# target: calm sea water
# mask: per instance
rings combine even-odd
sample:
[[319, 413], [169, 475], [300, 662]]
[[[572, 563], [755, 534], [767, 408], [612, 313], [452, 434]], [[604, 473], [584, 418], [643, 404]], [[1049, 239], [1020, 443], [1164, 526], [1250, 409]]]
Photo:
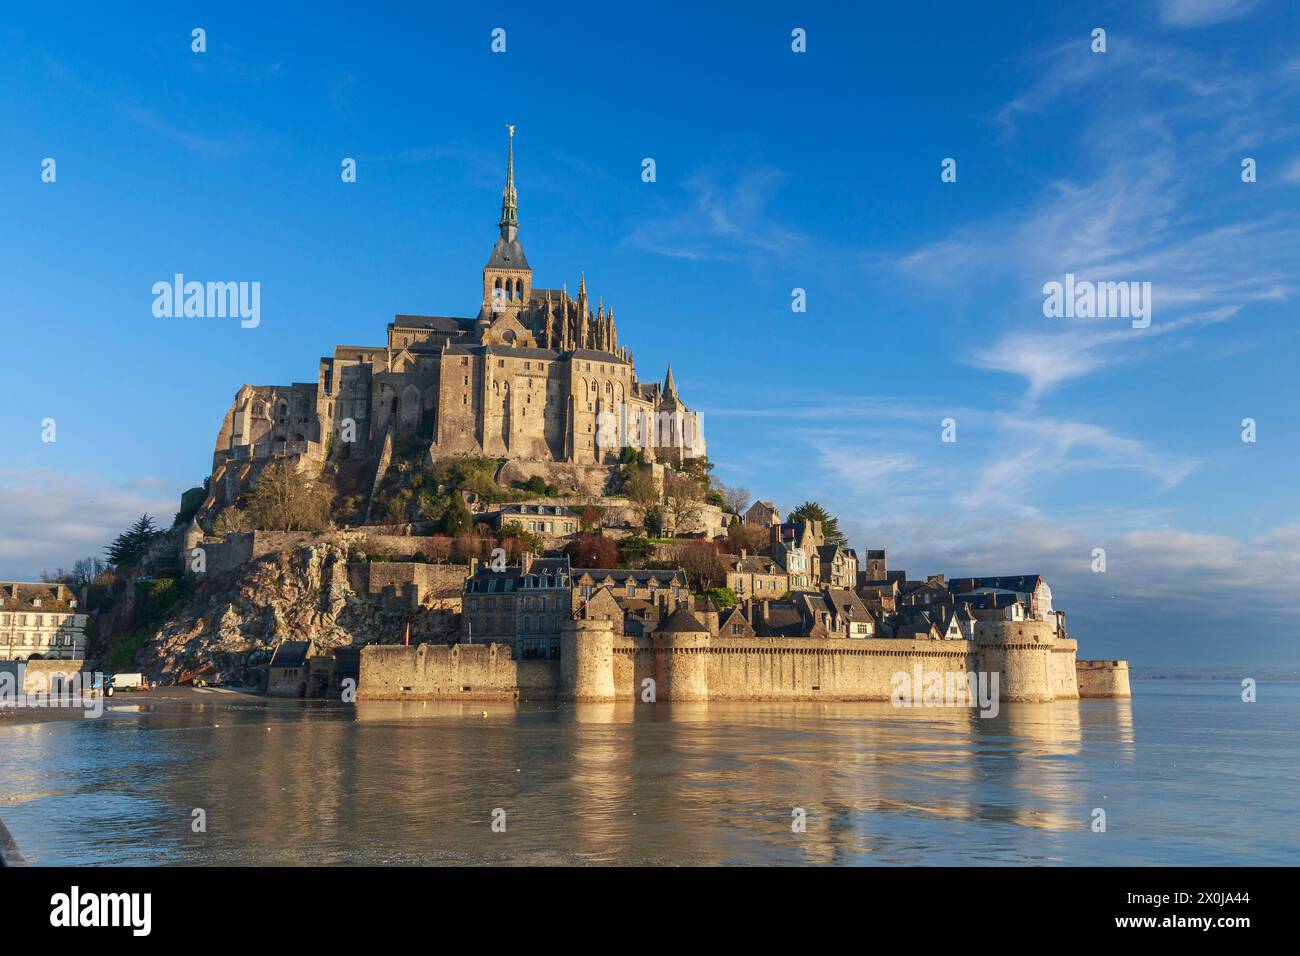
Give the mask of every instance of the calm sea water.
[[[0, 717], [0, 815], [34, 864], [981, 864], [1300, 864], [1300, 684], [1263, 684], [1256, 704], [1243, 704], [1235, 683], [1135, 681], [1133, 700], [1004, 706], [996, 719], [980, 719], [965, 711], [897, 710], [887, 704], [546, 705], [378, 703], [359, 706], [255, 698], [213, 691], [177, 700], [119, 695], [104, 718], [23, 723]], [[792, 809], [806, 810], [806, 833], [791, 832]], [[191, 832], [193, 809], [206, 811], [207, 833]], [[1094, 807], [1106, 810], [1106, 833], [1091, 831]], [[495, 808], [505, 810], [505, 833], [490, 828]]]

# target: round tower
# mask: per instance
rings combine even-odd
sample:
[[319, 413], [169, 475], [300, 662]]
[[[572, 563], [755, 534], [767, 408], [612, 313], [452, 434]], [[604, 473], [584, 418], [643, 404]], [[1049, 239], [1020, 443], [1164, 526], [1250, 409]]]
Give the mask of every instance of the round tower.
[[1054, 699], [1050, 678], [1049, 659], [1055, 645], [1053, 628], [1048, 622], [1030, 621], [995, 621], [976, 623], [975, 638], [978, 665], [981, 670], [999, 674], [999, 700], [1014, 702], [1046, 702]]
[[614, 624], [611, 620], [565, 619], [561, 629], [561, 641], [559, 699], [574, 701], [611, 701], [615, 699], [613, 668], [613, 634]]
[[656, 699], [660, 701], [705, 701], [709, 695], [708, 672], [710, 637], [707, 626], [682, 604], [653, 635], [654, 669], [656, 685]]
[[718, 636], [720, 620], [720, 612], [711, 599], [706, 598], [703, 604], [696, 607], [695, 616], [705, 625], [710, 637]]

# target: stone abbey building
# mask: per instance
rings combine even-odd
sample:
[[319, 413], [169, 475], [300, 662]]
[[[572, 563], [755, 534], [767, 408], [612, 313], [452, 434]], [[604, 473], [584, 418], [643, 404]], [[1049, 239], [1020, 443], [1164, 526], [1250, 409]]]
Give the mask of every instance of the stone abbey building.
[[538, 288], [520, 240], [512, 132], [498, 237], [482, 270], [482, 297], [475, 317], [397, 315], [387, 329], [387, 344], [381, 347], [340, 346], [319, 362], [317, 382], [276, 386], [242, 386], [223, 421], [214, 452], [214, 477], [237, 478], [254, 459], [294, 455], [316, 460], [385, 459], [394, 442], [427, 441], [432, 457], [479, 455], [527, 461], [607, 467], [616, 462], [625, 443], [641, 448], [648, 461], [670, 464], [706, 453], [699, 417], [679, 397], [670, 367], [663, 382], [643, 382], [637, 376], [632, 352], [619, 343], [613, 308], [591, 302], [583, 276], [574, 297], [566, 289]]

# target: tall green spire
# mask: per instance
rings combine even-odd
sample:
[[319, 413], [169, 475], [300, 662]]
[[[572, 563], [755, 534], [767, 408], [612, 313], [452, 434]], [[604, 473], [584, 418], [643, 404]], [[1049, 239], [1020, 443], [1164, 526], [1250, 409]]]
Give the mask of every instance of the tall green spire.
[[515, 125], [507, 125], [509, 136], [508, 169], [506, 184], [503, 194], [502, 217], [499, 224], [503, 236], [508, 240], [513, 240], [518, 227], [517, 202], [517, 195], [514, 180], [513, 155], [513, 138], [515, 129]]

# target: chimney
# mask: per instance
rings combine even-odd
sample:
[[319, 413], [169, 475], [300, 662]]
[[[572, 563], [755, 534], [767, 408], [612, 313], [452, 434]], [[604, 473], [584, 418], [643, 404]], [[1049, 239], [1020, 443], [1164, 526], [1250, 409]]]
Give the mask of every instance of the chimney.
[[745, 548], [741, 548], [739, 552], [739, 556], [743, 561], [747, 556], [747, 551]]

